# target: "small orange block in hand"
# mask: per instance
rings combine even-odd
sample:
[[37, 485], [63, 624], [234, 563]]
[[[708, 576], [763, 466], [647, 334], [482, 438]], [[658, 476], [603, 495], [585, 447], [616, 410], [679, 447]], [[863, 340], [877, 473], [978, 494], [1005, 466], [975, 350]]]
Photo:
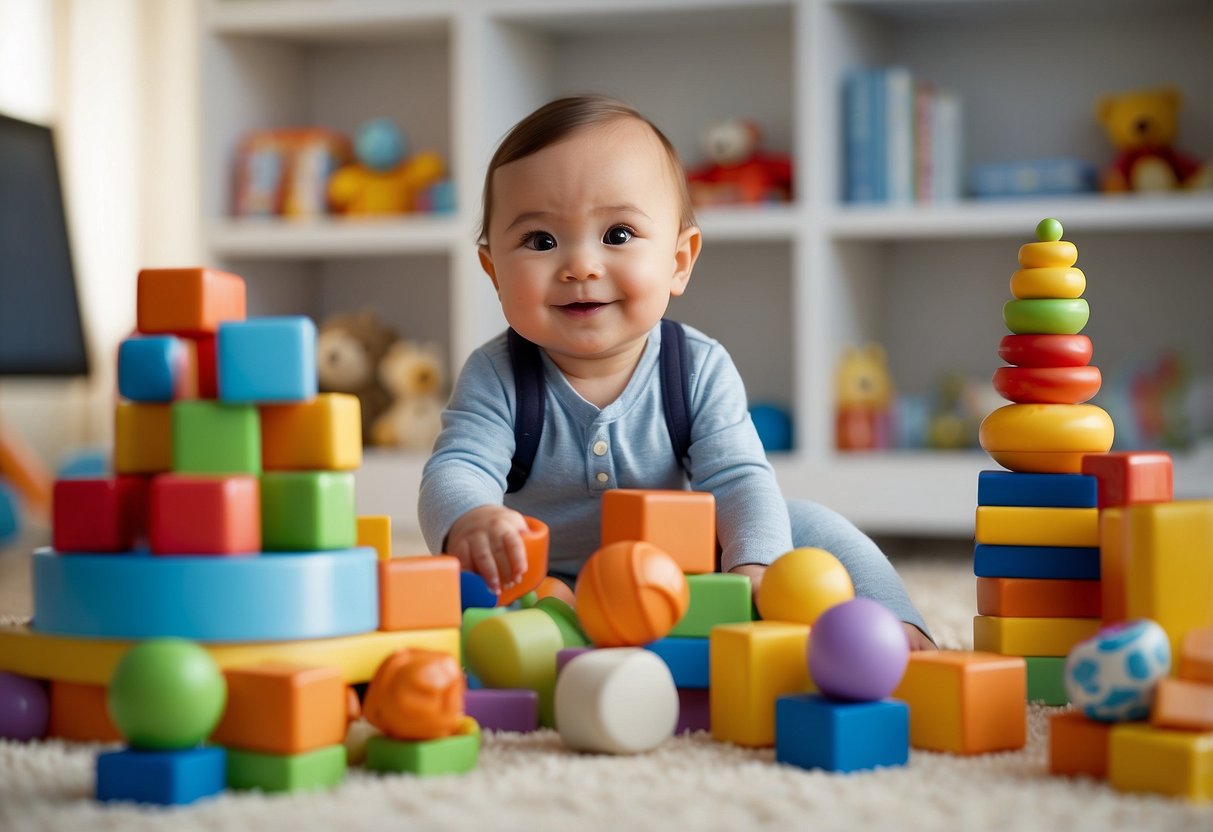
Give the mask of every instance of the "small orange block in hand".
[[520, 581], [512, 587], [504, 588], [498, 598], [497, 606], [507, 606], [538, 587], [547, 575], [548, 565], [549, 530], [546, 524], [532, 517], [525, 517], [529, 531], [522, 536], [526, 550], [527, 566]]

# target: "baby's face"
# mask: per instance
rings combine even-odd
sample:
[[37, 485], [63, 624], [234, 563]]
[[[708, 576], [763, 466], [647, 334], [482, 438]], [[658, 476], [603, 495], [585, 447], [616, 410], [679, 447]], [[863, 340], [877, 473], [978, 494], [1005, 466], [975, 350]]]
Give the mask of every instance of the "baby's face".
[[646, 125], [632, 119], [584, 129], [530, 156], [502, 166], [494, 173], [494, 201], [481, 261], [496, 286], [507, 322], [522, 335], [545, 349], [557, 364], [566, 369], [565, 361], [607, 358], [635, 348], [665, 313], [671, 297], [683, 293], [699, 248], [698, 229], [680, 229], [679, 205], [672, 171], [660, 142]]

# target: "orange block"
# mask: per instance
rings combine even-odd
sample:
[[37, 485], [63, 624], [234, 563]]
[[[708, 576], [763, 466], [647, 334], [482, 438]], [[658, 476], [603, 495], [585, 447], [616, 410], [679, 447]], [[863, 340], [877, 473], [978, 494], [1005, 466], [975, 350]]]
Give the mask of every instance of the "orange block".
[[625, 540], [638, 540], [653, 544], [669, 553], [686, 574], [702, 574], [714, 572], [716, 568], [716, 532], [714, 495], [701, 492], [625, 489], [605, 491], [602, 500], [601, 546]]
[[321, 393], [308, 402], [260, 406], [262, 453], [263, 470], [354, 470], [362, 464], [361, 406], [357, 396], [339, 393]]
[[1147, 452], [1136, 451], [1085, 455], [1082, 461], [1082, 473], [1096, 477], [1099, 509], [1145, 503], [1168, 502], [1173, 499], [1173, 466], [1171, 456], [1164, 452]]
[[1156, 727], [1208, 732], [1213, 731], [1213, 684], [1174, 678], [1163, 678], [1155, 689], [1155, 697], [1149, 721]]
[[369, 516], [357, 516], [356, 521], [356, 546], [374, 548], [380, 561], [391, 559], [391, 517], [386, 515], [371, 515]]
[[1185, 635], [1181, 642], [1177, 675], [1183, 679], [1213, 683], [1213, 627], [1203, 627], [1191, 630]]
[[235, 274], [205, 268], [145, 269], [139, 272], [137, 286], [137, 330], [142, 333], [166, 333], [190, 335], [216, 332], [221, 322], [246, 320], [246, 292], [244, 280]]
[[1090, 720], [1077, 710], [1052, 715], [1050, 719], [1049, 754], [1049, 771], [1058, 775], [1084, 775], [1099, 779], [1106, 779], [1108, 767], [1108, 753], [1112, 723]]
[[348, 709], [347, 688], [339, 669], [272, 662], [259, 665], [225, 669], [228, 691], [227, 703], [222, 719], [210, 738], [211, 744], [271, 754], [294, 755], [343, 742], [346, 734]]
[[498, 606], [507, 606], [538, 587], [542, 580], [547, 576], [548, 566], [549, 530], [547, 525], [532, 517], [525, 517], [529, 531], [523, 535], [523, 542], [526, 549], [527, 566], [521, 579], [515, 586], [503, 589], [498, 598]]
[[106, 686], [51, 680], [50, 688], [49, 736], [77, 742], [120, 742], [123, 738], [109, 716], [107, 704], [107, 691]]
[[1098, 580], [1070, 580], [978, 577], [976, 581], [977, 591], [977, 608], [980, 615], [1011, 617], [1099, 618], [1101, 607], [1101, 586]]
[[379, 580], [380, 630], [390, 631], [430, 629], [461, 626], [462, 620], [459, 567], [458, 559], [452, 556], [432, 556], [402, 557], [378, 561]]

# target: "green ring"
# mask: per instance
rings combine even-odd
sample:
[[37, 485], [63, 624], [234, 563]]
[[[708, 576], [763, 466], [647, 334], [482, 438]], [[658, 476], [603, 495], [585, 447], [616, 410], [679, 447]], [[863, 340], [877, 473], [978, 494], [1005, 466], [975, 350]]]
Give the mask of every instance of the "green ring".
[[1048, 299], [1024, 299], [1008, 301], [1003, 307], [1003, 318], [1008, 329], [1015, 334], [1079, 334], [1087, 324], [1090, 312], [1088, 302], [1084, 299]]

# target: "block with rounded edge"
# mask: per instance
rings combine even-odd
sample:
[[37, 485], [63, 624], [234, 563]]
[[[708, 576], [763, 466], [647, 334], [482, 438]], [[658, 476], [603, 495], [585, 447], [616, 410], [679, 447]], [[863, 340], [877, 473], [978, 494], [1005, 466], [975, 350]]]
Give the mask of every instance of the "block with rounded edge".
[[679, 717], [675, 730], [675, 734], [680, 734], [698, 731], [711, 731], [710, 691], [706, 688], [679, 688], [678, 692], [679, 702]]
[[1020, 546], [1097, 547], [1099, 543], [1099, 516], [1096, 508], [1060, 508], [1001, 506], [979, 506], [976, 510], [975, 541], [980, 544]]
[[677, 689], [708, 689], [710, 682], [709, 662], [710, 648], [709, 638], [677, 638], [669, 637], [651, 643], [645, 647], [657, 655], [668, 667], [674, 679]]
[[564, 646], [561, 630], [548, 614], [539, 609], [526, 609], [487, 618], [476, 625], [468, 634], [466, 640], [467, 666], [487, 688], [525, 688], [537, 691], [540, 697], [540, 723], [550, 728], [554, 723], [553, 695], [556, 678], [556, 655]]
[[131, 749], [101, 753], [97, 757], [94, 795], [98, 801], [123, 801], [159, 805], [185, 805], [222, 792], [226, 786], [227, 754], [223, 748], [206, 746], [178, 751], [142, 751]]
[[260, 480], [252, 476], [203, 476], [166, 473], [153, 477], [150, 488], [148, 519], [148, 538], [151, 551], [158, 555], [196, 554], [223, 555], [255, 554], [261, 550]]
[[1100, 629], [1101, 621], [1097, 618], [1021, 618], [978, 615], [974, 617], [974, 650], [1012, 656], [1065, 656], [1078, 643], [1092, 636]]
[[651, 750], [673, 735], [678, 720], [679, 702], [674, 680], [664, 661], [644, 648], [625, 648], [595, 649], [575, 658], [564, 667], [556, 684], [555, 701], [557, 728], [564, 743], [573, 750], [617, 754], [633, 754]]
[[1007, 471], [986, 470], [979, 473], [978, 488], [978, 504], [982, 506], [1008, 506], [1065, 507], [1085, 508], [1097, 506], [1097, 482], [1094, 477], [1081, 474], [1068, 474], [1026, 473]]
[[474, 572], [465, 570], [460, 573], [461, 595], [461, 605], [464, 610], [475, 608], [489, 608], [498, 607], [498, 596], [490, 590], [482, 577]]
[[354, 492], [355, 482], [353, 472], [321, 471], [296, 472], [277, 471], [265, 473], [261, 478], [262, 544], [266, 551], [334, 550], [353, 547], [357, 539]]
[[1065, 684], [1065, 657], [1041, 656], [1024, 657], [1027, 667], [1027, 698], [1029, 702], [1041, 702], [1046, 705], [1059, 706], [1068, 704], [1070, 700]]
[[367, 547], [375, 549], [379, 560], [389, 560], [392, 556], [392, 545], [391, 518], [387, 515], [356, 516], [356, 547]]
[[1110, 733], [1113, 723], [1090, 720], [1077, 711], [1068, 711], [1051, 715], [1049, 719], [1049, 772], [1056, 775], [1082, 775], [1104, 780], [1107, 776]]
[[780, 696], [813, 690], [806, 665], [809, 625], [768, 621], [714, 627], [709, 640], [711, 730], [715, 739], [749, 747], [769, 747], [775, 743], [775, 702]]
[[524, 689], [483, 689], [464, 691], [464, 709], [467, 716], [473, 718], [483, 729], [497, 731], [530, 732], [537, 730], [539, 701], [538, 695], [535, 691]]
[[283, 755], [304, 753], [344, 742], [347, 725], [347, 688], [339, 670], [332, 667], [311, 666], [280, 662], [267, 663], [228, 669], [224, 672], [228, 690], [227, 704], [222, 717], [209, 739], [212, 744], [244, 750]]
[[1086, 455], [1082, 460], [1082, 473], [1096, 477], [1098, 485], [1098, 508], [1105, 508], [1145, 503], [1168, 502], [1173, 499], [1173, 462], [1169, 453], [1158, 451], [1133, 451]]
[[1053, 617], [1096, 618], [1101, 614], [1101, 586], [1098, 580], [1080, 580], [986, 577], [976, 577], [977, 612], [982, 615], [1013, 617]]
[[217, 334], [217, 362], [219, 398], [228, 402], [306, 402], [317, 396], [316, 343], [317, 334], [314, 322], [306, 316], [280, 316], [219, 323]]
[[137, 277], [137, 329], [142, 333], [198, 334], [216, 332], [221, 322], [246, 319], [246, 292], [244, 280], [237, 275], [208, 268], [182, 268], [178, 269], [142, 269]]
[[677, 638], [707, 638], [713, 627], [722, 624], [742, 623], [752, 620], [752, 595], [750, 580], [745, 575], [725, 573], [689, 574], [686, 579], [689, 592], [689, 603], [685, 613], [668, 635]]
[[448, 555], [401, 557], [378, 561], [380, 618], [379, 629], [387, 630], [423, 629], [460, 626], [462, 622], [460, 599], [459, 563], [457, 559]]
[[1101, 549], [1094, 547], [1067, 547], [1013, 546], [977, 544], [974, 551], [974, 573], [980, 577], [994, 577], [1071, 580], [1098, 580], [1101, 576]]
[[252, 405], [230, 404], [207, 400], [176, 401], [171, 407], [172, 429], [172, 471], [179, 473], [202, 474], [247, 474], [256, 475], [261, 473], [261, 447], [260, 422], [257, 409]]
[[[181, 339], [170, 335], [128, 337], [120, 343], [118, 353], [117, 376], [119, 395], [129, 400], [148, 403], [165, 403], [184, 397], [191, 382], [187, 366], [188, 352]], [[196, 380], [191, 384], [196, 388]]]
[[969, 651], [918, 651], [911, 654], [904, 676], [892, 697], [904, 701], [910, 706], [910, 744], [915, 748], [966, 755], [1023, 748], [1026, 740], [1026, 664], [1024, 658]]
[[132, 550], [146, 531], [148, 479], [140, 476], [121, 475], [116, 477], [59, 479], [54, 484], [52, 494], [52, 545], [56, 551], [97, 552], [122, 552]]
[[1142, 723], [1122, 723], [1112, 727], [1110, 734], [1108, 773], [1109, 784], [1117, 790], [1129, 792], [1147, 792], [1183, 797], [1196, 802], [1213, 801], [1213, 732], [1196, 732], [1161, 729]]
[[818, 694], [781, 696], [776, 703], [776, 725], [775, 758], [778, 762], [809, 769], [844, 772], [905, 765], [909, 756], [909, 709], [904, 702], [889, 699], [867, 702], [848, 702], [832, 701]]
[[487, 618], [506, 614], [508, 610], [498, 607], [469, 607], [462, 610], [460, 630], [461, 655], [463, 659], [463, 665], [467, 668], [467, 655], [466, 644], [467, 636], [476, 625]]
[[716, 538], [715, 499], [711, 493], [666, 490], [614, 489], [603, 493], [601, 546], [625, 540], [636, 540], [648, 542], [666, 551], [685, 573], [710, 573], [716, 570]]
[[439, 739], [418, 741], [395, 740], [381, 735], [370, 737], [366, 744], [364, 765], [369, 770], [384, 773], [408, 773], [423, 777], [465, 773], [474, 769], [478, 760], [480, 744], [480, 726], [471, 717], [465, 717], [457, 734]]
[[342, 743], [298, 754], [271, 754], [228, 748], [227, 787], [236, 790], [257, 789], [264, 792], [290, 792], [320, 790], [335, 787], [344, 780], [347, 768], [346, 750]]
[[340, 393], [322, 393], [305, 403], [264, 405], [260, 409], [260, 425], [262, 452], [263, 470], [354, 470], [362, 464], [361, 407], [357, 397]]
[[498, 606], [508, 606], [536, 588], [547, 575], [548, 566], [549, 530], [547, 525], [533, 517], [524, 517], [528, 531], [520, 536], [526, 551], [527, 565], [521, 580], [512, 587], [503, 587], [497, 601]]
[[115, 408], [113, 467], [115, 474], [149, 474], [165, 472], [174, 469], [173, 421], [172, 406], [167, 404], [149, 404], [120, 401]]
[[76, 742], [121, 742], [123, 738], [108, 712], [106, 685], [89, 684], [52, 680], [50, 684], [50, 715], [48, 736]]
[[561, 631], [563, 642], [565, 648], [588, 646], [591, 642], [580, 626], [579, 620], [574, 609], [559, 598], [549, 597], [541, 598], [534, 604], [533, 608], [542, 611], [551, 617]]
[[1156, 727], [1209, 732], [1213, 732], [1213, 684], [1174, 678], [1165, 678], [1159, 681], [1154, 693], [1154, 701], [1150, 716], [1150, 723]]
[[1178, 677], [1189, 680], [1213, 683], [1213, 626], [1192, 629], [1187, 632], [1181, 641], [1178, 664]]

